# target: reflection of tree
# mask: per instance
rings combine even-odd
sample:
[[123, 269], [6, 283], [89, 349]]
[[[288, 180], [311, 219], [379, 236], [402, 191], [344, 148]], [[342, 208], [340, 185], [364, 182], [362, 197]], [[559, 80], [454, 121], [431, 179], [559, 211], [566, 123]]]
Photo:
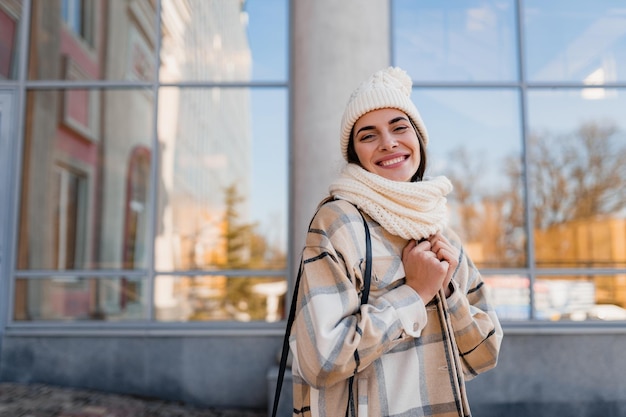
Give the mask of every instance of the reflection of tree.
[[[454, 192], [452, 196], [458, 215], [459, 231], [467, 245], [475, 262], [482, 266], [497, 267], [508, 265], [519, 266], [524, 262], [523, 233], [523, 202], [521, 191], [521, 165], [518, 159], [512, 158], [506, 161], [505, 169], [506, 175], [511, 184], [506, 187], [494, 182], [495, 178], [484, 178], [485, 164], [478, 154], [472, 155], [464, 146], [450, 153], [449, 160], [453, 161], [447, 174], [454, 185]], [[490, 191], [484, 191], [482, 185], [487, 183]]]
[[[224, 239], [226, 249], [225, 264], [219, 266], [225, 269], [264, 269], [271, 265], [284, 264], [286, 257], [284, 253], [268, 244], [267, 239], [256, 231], [257, 224], [243, 222], [238, 207], [245, 199], [238, 192], [236, 184], [232, 184], [225, 189]], [[266, 314], [266, 299], [253, 291], [255, 285], [267, 282], [268, 278], [258, 278], [246, 276], [229, 278], [226, 287], [226, 309], [238, 313], [243, 312], [253, 319], [263, 319]]]
[[262, 271], [285, 268], [286, 262], [286, 254], [282, 248], [269, 242], [268, 238], [257, 230], [259, 224], [247, 222], [240, 208], [246, 198], [239, 193], [238, 184], [234, 183], [223, 189], [223, 210], [216, 210], [212, 213], [204, 213], [202, 217], [202, 225], [196, 225], [197, 231], [189, 236], [186, 253], [190, 267], [200, 269], [208, 268], [215, 271], [228, 270], [229, 275], [211, 275], [197, 276], [191, 283], [191, 312], [188, 320], [234, 319], [239, 320], [264, 320], [273, 312], [283, 284], [287, 287], [283, 278], [271, 277], [259, 277], [254, 271]]
[[[624, 262], [623, 243], [623, 214], [626, 207], [626, 148], [623, 144], [623, 135], [614, 123], [587, 122], [570, 134], [559, 136], [534, 134], [530, 139], [530, 159], [529, 176], [533, 199], [536, 261], [538, 265], [562, 267], [566, 266], [581, 267], [615, 266]], [[593, 295], [596, 303], [626, 305], [626, 286], [623, 275], [606, 275], [590, 274], [587, 279], [594, 282]], [[571, 276], [570, 280], [586, 279], [581, 276]]]
[[244, 201], [243, 197], [239, 195], [235, 183], [225, 188], [225, 206], [224, 223], [225, 229], [224, 236], [226, 248], [226, 263], [224, 267], [230, 269], [239, 269], [248, 267], [250, 260], [250, 247], [251, 237], [255, 224], [247, 224], [241, 222], [237, 206]]
[[460, 147], [450, 153], [450, 160], [455, 161], [449, 175], [450, 180], [454, 185], [454, 198], [459, 207], [459, 218], [464, 236], [468, 241], [474, 241], [478, 239], [481, 233], [481, 228], [479, 224], [480, 215], [478, 207], [476, 203], [479, 198], [478, 186], [479, 182], [480, 162], [476, 158], [472, 158], [466, 147]]
[[535, 134], [530, 139], [530, 176], [533, 193], [535, 228], [545, 229], [551, 226], [618, 212], [626, 207], [626, 147], [616, 147], [617, 127], [613, 124], [602, 124], [591, 122], [583, 125], [572, 135], [566, 135], [552, 138]]
[[[562, 245], [567, 246], [570, 239], [556, 239], [564, 233], [574, 233], [574, 224], [591, 227], [590, 220], [617, 213], [626, 209], [626, 147], [621, 145], [618, 128], [613, 124], [591, 122], [582, 125], [573, 133], [560, 136], [534, 133], [530, 138], [528, 150], [529, 162], [528, 174], [533, 199], [533, 212], [536, 238], [542, 241], [538, 261], [547, 256], [546, 245], [552, 247], [551, 258], [565, 260]], [[482, 267], [521, 266], [525, 265], [524, 228], [523, 171], [519, 154], [506, 158], [500, 179], [509, 182], [505, 185], [483, 175], [485, 164], [478, 152], [470, 154], [465, 148], [460, 148], [448, 155], [452, 163], [448, 174], [455, 188], [452, 198], [457, 205], [459, 228], [463, 238], [476, 253], [475, 259]], [[547, 230], [568, 224], [567, 230], [556, 231], [546, 234]], [[580, 261], [580, 254], [569, 254], [573, 261]]]
[[[623, 134], [613, 123], [590, 122], [567, 134], [534, 133], [529, 139], [528, 154], [528, 177], [532, 203], [535, 265], [544, 268], [616, 267], [625, 263], [623, 232], [626, 222], [623, 218], [626, 211], [626, 147]], [[468, 250], [480, 267], [525, 266], [525, 206], [523, 190], [524, 171], [520, 156], [513, 155], [505, 159], [498, 181], [483, 174], [486, 166], [479, 153], [458, 149], [449, 155], [450, 167], [447, 173], [456, 188], [450, 199], [457, 204], [458, 227]], [[624, 275], [592, 274], [586, 276], [564, 272], [557, 279], [571, 281], [589, 281], [583, 286], [579, 283], [568, 283], [568, 296], [562, 290], [558, 294], [573, 303], [580, 297], [587, 297], [585, 303], [593, 302], [626, 306], [626, 282]], [[536, 287], [536, 304], [542, 305], [541, 291]], [[577, 292], [581, 288], [587, 288], [583, 293]], [[551, 278], [543, 277], [544, 283]]]

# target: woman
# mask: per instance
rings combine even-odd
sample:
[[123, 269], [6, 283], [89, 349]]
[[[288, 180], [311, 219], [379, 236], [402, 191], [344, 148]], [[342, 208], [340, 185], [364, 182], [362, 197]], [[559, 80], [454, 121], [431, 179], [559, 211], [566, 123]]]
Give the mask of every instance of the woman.
[[[360, 416], [470, 416], [464, 381], [496, 365], [502, 334], [495, 312], [487, 300], [481, 276], [463, 249], [457, 236], [447, 229], [446, 195], [453, 189], [446, 177], [424, 178], [428, 134], [417, 110], [410, 98], [412, 83], [407, 74], [399, 68], [387, 68], [374, 74], [357, 88], [350, 98], [342, 119], [341, 150], [347, 163], [339, 178], [330, 185], [330, 198], [321, 203], [310, 224], [303, 253], [302, 273], [297, 301], [297, 311], [290, 338], [293, 361], [294, 415], [336, 417], [351, 414]], [[365, 217], [371, 233], [372, 273], [368, 302], [362, 305], [360, 300], [365, 268], [365, 228], [359, 210]], [[352, 400], [357, 404], [355, 408], [348, 407]], [[354, 376], [353, 390], [349, 381]]]

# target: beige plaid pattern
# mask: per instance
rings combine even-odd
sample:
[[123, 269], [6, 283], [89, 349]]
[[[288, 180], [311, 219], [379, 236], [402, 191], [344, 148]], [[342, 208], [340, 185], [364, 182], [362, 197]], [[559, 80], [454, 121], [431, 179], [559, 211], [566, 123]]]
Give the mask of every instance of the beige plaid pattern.
[[[488, 302], [480, 274], [462, 250], [459, 266], [453, 278], [454, 292], [447, 300], [437, 297], [426, 305], [412, 289], [405, 285], [401, 254], [406, 240], [389, 234], [366, 215], [371, 232], [373, 257], [371, 289], [368, 304], [360, 306], [360, 292], [365, 256], [365, 233], [361, 216], [353, 205], [346, 201], [335, 200], [321, 206], [311, 223], [303, 253], [303, 270], [297, 302], [297, 311], [290, 339], [293, 362], [294, 416], [343, 417], [348, 403], [348, 380], [355, 372], [354, 393], [359, 417], [408, 416], [470, 416], [464, 381], [496, 365], [502, 334], [501, 328], [493, 308]], [[445, 235], [456, 245], [461, 246], [457, 236], [446, 230]]]

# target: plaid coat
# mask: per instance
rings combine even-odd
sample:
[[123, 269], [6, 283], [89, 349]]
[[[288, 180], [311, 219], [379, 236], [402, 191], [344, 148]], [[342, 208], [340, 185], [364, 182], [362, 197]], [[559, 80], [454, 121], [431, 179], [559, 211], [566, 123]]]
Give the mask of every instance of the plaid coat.
[[354, 374], [354, 394], [358, 417], [409, 416], [470, 416], [465, 390], [465, 380], [496, 366], [502, 331], [494, 310], [487, 300], [481, 275], [463, 251], [457, 236], [447, 231], [443, 233], [462, 251], [459, 265], [453, 277], [453, 292], [447, 299], [438, 296], [427, 304], [405, 282], [401, 256], [406, 240], [388, 233], [366, 214], [372, 241], [372, 277], [368, 304], [360, 305], [360, 291], [365, 265], [365, 232], [361, 216], [355, 207], [347, 201], [334, 200], [320, 206], [310, 225], [303, 254], [301, 283], [297, 297], [297, 311], [290, 338], [292, 357], [294, 416], [343, 417], [348, 403], [348, 379]]

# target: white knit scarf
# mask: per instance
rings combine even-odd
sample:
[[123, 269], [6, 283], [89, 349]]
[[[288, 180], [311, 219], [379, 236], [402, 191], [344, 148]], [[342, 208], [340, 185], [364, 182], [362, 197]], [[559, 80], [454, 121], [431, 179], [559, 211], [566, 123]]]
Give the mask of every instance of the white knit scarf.
[[406, 239], [422, 239], [444, 229], [447, 223], [447, 216], [446, 195], [452, 191], [452, 184], [444, 175], [415, 182], [404, 182], [390, 180], [376, 174], [371, 173], [354, 163], [349, 163], [343, 169], [340, 177], [331, 183], [329, 190], [332, 196], [349, 201], [365, 212], [390, 233]]

